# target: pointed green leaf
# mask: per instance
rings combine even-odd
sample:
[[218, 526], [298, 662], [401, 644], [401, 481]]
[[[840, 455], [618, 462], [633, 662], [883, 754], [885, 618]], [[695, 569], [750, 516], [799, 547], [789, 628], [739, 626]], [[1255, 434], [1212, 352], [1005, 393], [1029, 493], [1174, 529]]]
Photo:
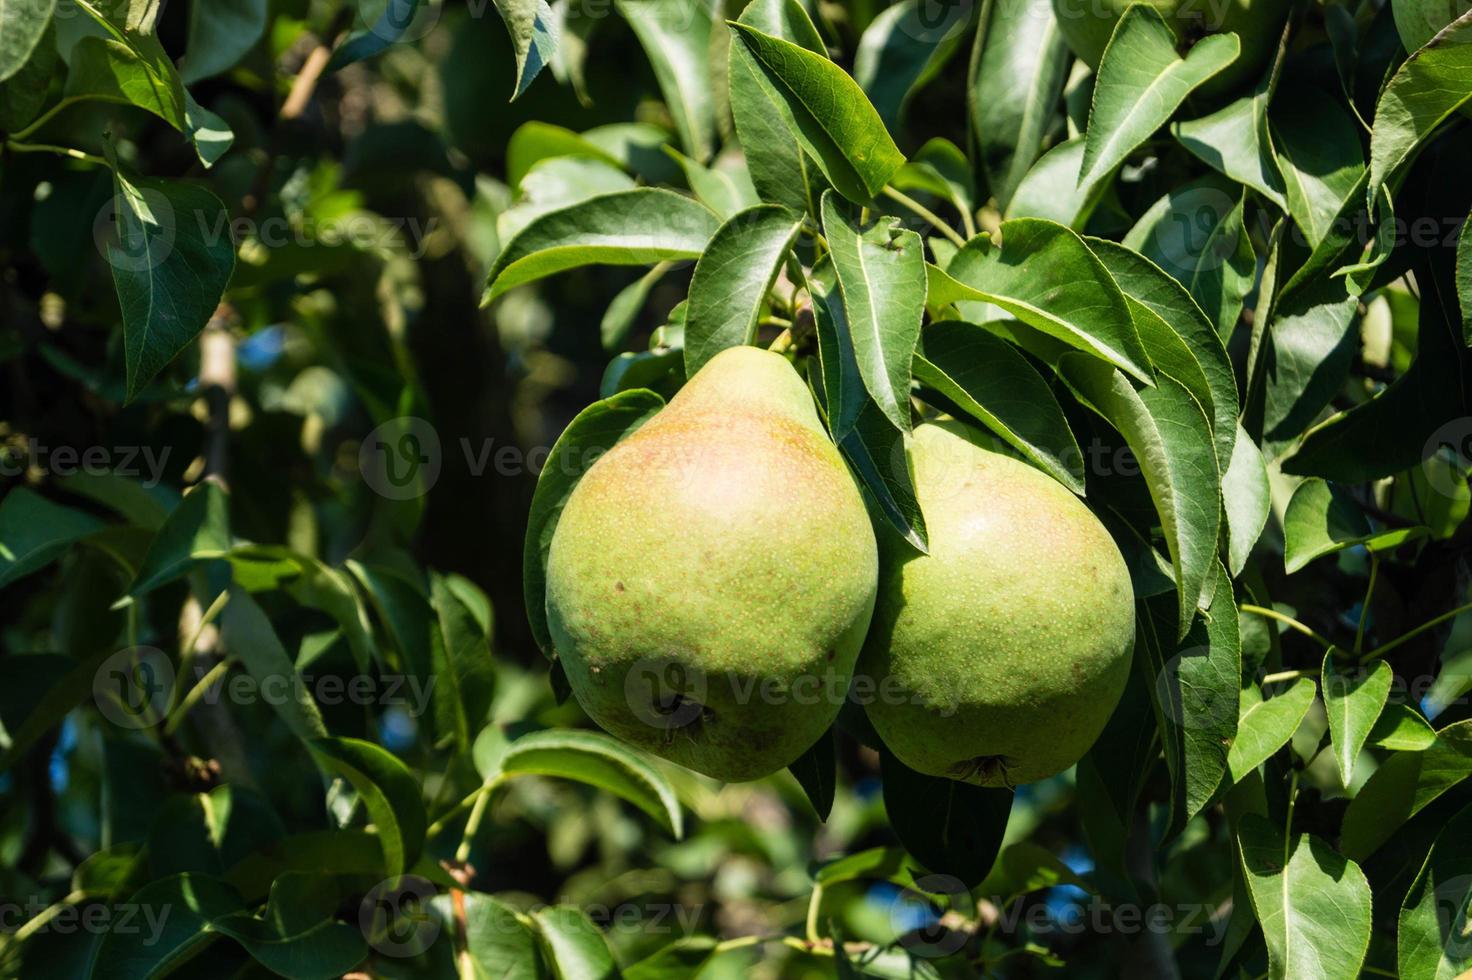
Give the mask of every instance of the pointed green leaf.
[[1282, 210], [1288, 210], [1283, 174], [1278, 163], [1268, 125], [1268, 104], [1274, 93], [1276, 71], [1266, 74], [1253, 92], [1234, 101], [1206, 116], [1173, 124], [1171, 133], [1191, 153], [1225, 176], [1255, 190]]
[[826, 821], [832, 809], [836, 788], [836, 748], [831, 727], [795, 761], [787, 767], [802, 788], [820, 821]]
[[871, 101], [886, 126], [895, 133], [911, 97], [943, 68], [959, 47], [970, 19], [973, 5], [967, 3], [947, 4], [938, 8], [926, 5], [926, 0], [900, 0], [879, 12], [864, 30], [854, 55], [854, 77]]
[[985, 878], [999, 854], [1015, 796], [1011, 790], [988, 788], [953, 780], [925, 775], [910, 769], [886, 751], [881, 755], [884, 805], [891, 825], [904, 848], [931, 872], [957, 877], [966, 887], [974, 887]]
[[0, 82], [16, 74], [29, 59], [51, 22], [57, 0], [6, 0], [0, 7]]
[[915, 490], [909, 462], [907, 436], [895, 428], [875, 403], [866, 400], [848, 432], [837, 444], [864, 487], [872, 496], [886, 520], [907, 543], [921, 553], [928, 553], [928, 534]]
[[1394, 546], [1427, 533], [1425, 528], [1395, 529], [1388, 531], [1375, 531], [1360, 505], [1344, 489], [1315, 478], [1299, 484], [1287, 506], [1284, 517], [1285, 569], [1290, 575], [1317, 558], [1361, 543], [1374, 550], [1387, 544]]
[[761, 311], [801, 226], [801, 219], [780, 205], [763, 204], [735, 214], [719, 227], [697, 264], [690, 283], [684, 345], [685, 375], [692, 376], [712, 357], [724, 349], [754, 342]]
[[235, 266], [235, 249], [227, 228], [228, 214], [219, 198], [203, 187], [186, 183], [131, 179], [115, 168], [114, 208], [116, 240], [108, 243], [106, 252], [123, 320], [128, 399], [132, 399], [198, 335], [216, 309]]
[[1228, 569], [1233, 577], [1240, 575], [1254, 546], [1265, 528], [1271, 509], [1271, 493], [1268, 474], [1261, 451], [1239, 423], [1236, 427], [1234, 447], [1222, 480], [1223, 500], [1228, 531]]
[[336, 71], [350, 64], [376, 56], [398, 42], [415, 22], [420, 0], [386, 0], [380, 15], [371, 27], [353, 33], [334, 51], [326, 70], [330, 72]]
[[235, 587], [231, 593], [221, 617], [223, 644], [228, 655], [240, 662], [262, 692], [284, 692], [284, 696], [269, 697], [272, 707], [296, 737], [308, 742], [328, 734], [308, 687], [299, 675], [265, 613], [249, 594]]
[[1224, 179], [1213, 175], [1178, 187], [1152, 205], [1123, 239], [1123, 245], [1142, 254], [1184, 286], [1216, 327], [1224, 341], [1229, 339], [1242, 311], [1243, 301], [1256, 279], [1257, 263], [1243, 220], [1244, 192]]
[[495, 0], [495, 4], [510, 36], [516, 64], [516, 82], [510, 100], [513, 101], [524, 93], [543, 68], [554, 60], [558, 41], [558, 23], [546, 0]]
[[1147, 4], [1135, 4], [1126, 9], [1116, 26], [1101, 60], [1095, 84], [1078, 184], [1084, 187], [1104, 179], [1170, 118], [1193, 90], [1236, 60], [1240, 47], [1235, 34], [1211, 34], [1196, 43], [1183, 59], [1177, 52], [1176, 36], [1159, 11]]
[[1472, 943], [1467, 928], [1472, 920], [1472, 806], [1463, 809], [1441, 830], [1424, 864], [1404, 899], [1398, 916], [1397, 945], [1399, 973], [1403, 980], [1457, 980], [1472, 972]]
[[1216, 562], [1216, 547], [1220, 516], [1220, 477], [1211, 443], [1210, 425], [1196, 400], [1178, 382], [1164, 374], [1158, 376], [1156, 387], [1137, 391], [1122, 374], [1099, 361], [1071, 352], [1060, 360], [1060, 374], [1082, 401], [1109, 422], [1124, 437], [1139, 464], [1162, 525], [1177, 583], [1178, 606], [1177, 639], [1186, 635], [1198, 604], [1209, 600], [1208, 589]]
[[651, 63], [662, 94], [687, 153], [701, 161], [708, 159], [714, 150], [716, 115], [710, 80], [710, 52], [714, 13], [710, 0], [616, 0], [617, 10], [633, 29]]
[[1253, 906], [1268, 947], [1268, 980], [1334, 980], [1359, 976], [1371, 940], [1371, 889], [1361, 869], [1318, 838], [1305, 833], [1288, 840], [1277, 826], [1254, 813], [1243, 816], [1237, 838]]
[[831, 192], [823, 195], [823, 226], [840, 287], [857, 364], [866, 387], [885, 416], [901, 431], [909, 431], [911, 366], [926, 303], [926, 271], [922, 241], [917, 233], [903, 229], [898, 218], [882, 216], [864, 226], [852, 209]]
[[[979, 144], [978, 165], [1001, 209], [1008, 214], [1013, 193], [1037, 161], [1066, 79], [1070, 57], [1048, 0], [992, 0], [987, 24], [978, 32], [967, 93], [971, 127]], [[1074, 159], [1069, 181], [1075, 185], [1080, 159]], [[1072, 219], [1056, 218], [1070, 225]]]
[[1285, 745], [1299, 726], [1315, 699], [1316, 686], [1313, 680], [1300, 676], [1285, 690], [1273, 697], [1249, 703], [1244, 698], [1242, 714], [1239, 719], [1237, 736], [1230, 748], [1228, 759], [1233, 782], [1239, 782]]
[[1341, 782], [1346, 787], [1352, 785], [1354, 765], [1386, 704], [1394, 678], [1390, 665], [1381, 660], [1367, 666], [1340, 663], [1336, 659], [1337, 653], [1331, 650], [1324, 658], [1321, 674], [1321, 682], [1333, 753], [1339, 767]]
[[182, 81], [189, 84], [226, 72], [237, 64], [263, 37], [267, 24], [267, 0], [214, 0], [191, 5], [186, 53], [181, 72]]
[[928, 265], [928, 304], [935, 309], [964, 299], [992, 303], [1045, 334], [1114, 365], [1148, 384], [1152, 376], [1148, 359], [1123, 293], [1082, 238], [1062, 225], [1041, 219], [1025, 218], [1006, 221], [1001, 227], [1002, 247], [995, 247], [984, 235], [973, 239], [955, 255], [945, 272]]
[[916, 379], [934, 389], [1021, 453], [1025, 457], [1078, 495], [1084, 494], [1083, 455], [1052, 390], [1030, 362], [1011, 345], [979, 326], [957, 321], [933, 323], [924, 330], [924, 354], [916, 353], [913, 366]]
[[516, 286], [566, 270], [590, 264], [651, 265], [664, 260], [698, 258], [720, 225], [713, 211], [691, 199], [664, 189], [639, 188], [596, 196], [536, 217], [508, 242], [489, 272], [484, 304]]
[[427, 822], [419, 785], [414, 775], [403, 762], [378, 745], [354, 738], [321, 737], [308, 742], [317, 761], [329, 772], [347, 779], [359, 793], [382, 847], [385, 863], [390, 876], [401, 874], [416, 862], [424, 840]]
[[1393, 702], [1387, 704], [1369, 735], [1368, 743], [1374, 746], [1395, 751], [1423, 751], [1435, 744], [1437, 734], [1420, 712], [1403, 703]]
[[1317, 90], [1290, 86], [1277, 93], [1270, 110], [1271, 129], [1285, 183], [1288, 210], [1311, 249], [1324, 241], [1343, 203], [1355, 193], [1356, 184], [1364, 173], [1364, 157], [1357, 121], [1338, 101], [1322, 98]]
[[603, 931], [580, 909], [566, 904], [539, 909], [531, 917], [556, 976], [565, 980], [615, 980], [619, 975], [617, 964]]
[[203, 561], [225, 557], [231, 549], [228, 494], [218, 482], [206, 481], [187, 494], [169, 515], [154, 537], [128, 593], [135, 598], [185, 575]]
[[1463, 720], [1436, 731], [1436, 743], [1423, 751], [1397, 752], [1384, 762], [1371, 776], [1350, 804], [1344, 815], [1340, 845], [1345, 854], [1356, 860], [1364, 860], [1393, 836], [1404, 823], [1447, 791], [1472, 775], [1472, 720]]
[[832, 185], [852, 202], [863, 204], [872, 201], [904, 162], [904, 156], [894, 144], [877, 112], [854, 80], [828, 58], [739, 22], [732, 22], [735, 41], [747, 51], [783, 97], [792, 114], [799, 140], [807, 154], [815, 159]]
[[122, 916], [112, 917], [94, 956], [91, 977], [95, 980], [139, 980], [166, 975], [215, 940], [217, 921], [242, 910], [242, 899], [233, 888], [207, 875], [183, 874], [151, 882], [129, 898], [135, 908], [143, 910], [168, 910], [168, 914], [159, 917], [157, 930], [146, 929]]
[[683, 835], [683, 814], [672, 787], [662, 773], [641, 753], [626, 744], [599, 732], [562, 729], [527, 733], [513, 741], [501, 757], [499, 771], [503, 775], [534, 774], [576, 780], [611, 792], [641, 809], [677, 839]]
[[44, 567], [61, 556], [73, 542], [103, 528], [103, 523], [87, 513], [50, 502], [26, 487], [20, 486], [7, 491], [0, 501], [0, 588]]
[[1438, 127], [1472, 97], [1472, 9], [1460, 16], [1404, 62], [1385, 86], [1377, 101], [1370, 141], [1370, 160], [1367, 199], [1372, 203], [1380, 189], [1421, 147]]

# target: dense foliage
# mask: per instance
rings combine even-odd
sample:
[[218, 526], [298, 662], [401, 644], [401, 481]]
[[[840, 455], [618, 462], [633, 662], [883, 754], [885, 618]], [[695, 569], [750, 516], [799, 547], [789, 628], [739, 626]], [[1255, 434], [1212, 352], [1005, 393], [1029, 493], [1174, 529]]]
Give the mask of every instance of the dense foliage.
[[[1457, 977], [1472, 967], [1472, 638], [1466, 554], [1472, 461], [1471, 11], [1435, 0], [1271, 3], [800, 0], [445, 0], [6, 0], [0, 3], [0, 638], [0, 961], [6, 976], [912, 977], [1020, 976]], [[569, 692], [545, 622], [545, 555], [564, 503], [589, 465], [726, 347], [769, 346], [799, 370], [883, 533], [930, 548], [905, 448], [915, 422], [949, 414], [1080, 495], [1125, 554], [1137, 602], [1133, 674], [1103, 736], [1073, 770], [1032, 785], [993, 789], [912, 772], [887, 752], [855, 702], [787, 774], [727, 786], [646, 755], [594, 729]]]

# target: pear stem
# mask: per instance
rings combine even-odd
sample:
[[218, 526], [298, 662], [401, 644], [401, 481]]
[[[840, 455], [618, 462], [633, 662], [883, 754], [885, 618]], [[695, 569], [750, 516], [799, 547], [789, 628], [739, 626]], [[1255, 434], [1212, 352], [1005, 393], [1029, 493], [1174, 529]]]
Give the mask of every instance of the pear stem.
[[768, 350], [775, 353], [784, 353], [792, 347], [793, 339], [791, 329], [783, 329], [781, 333], [777, 336], [769, 346]]

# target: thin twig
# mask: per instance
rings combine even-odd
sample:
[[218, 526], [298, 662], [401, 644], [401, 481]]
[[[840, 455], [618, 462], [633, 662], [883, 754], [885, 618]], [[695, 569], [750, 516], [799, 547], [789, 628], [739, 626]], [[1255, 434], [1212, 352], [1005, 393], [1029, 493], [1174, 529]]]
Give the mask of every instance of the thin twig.
[[1335, 649], [1335, 644], [1312, 629], [1292, 617], [1271, 608], [1245, 603], [1239, 606], [1240, 611], [1259, 616], [1276, 620], [1283, 623], [1292, 629], [1314, 640], [1330, 650]]
[[938, 230], [958, 247], [966, 246], [966, 240], [948, 224], [933, 212], [926, 208], [917, 201], [892, 187], [887, 186], [883, 189], [883, 194], [910, 210]]

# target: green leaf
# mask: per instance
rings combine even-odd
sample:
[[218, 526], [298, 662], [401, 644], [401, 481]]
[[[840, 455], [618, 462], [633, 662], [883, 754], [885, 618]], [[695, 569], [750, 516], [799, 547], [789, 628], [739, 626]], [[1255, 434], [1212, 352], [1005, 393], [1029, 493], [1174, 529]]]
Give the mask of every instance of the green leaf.
[[1229, 750], [1228, 762], [1233, 781], [1238, 783], [1285, 745], [1296, 731], [1315, 699], [1316, 686], [1312, 678], [1300, 677], [1277, 696], [1249, 703], [1244, 699], [1236, 738]]
[[1123, 239], [1123, 245], [1142, 254], [1184, 286], [1215, 325], [1220, 336], [1228, 340], [1241, 314], [1244, 299], [1255, 281], [1257, 264], [1243, 220], [1244, 192], [1224, 179], [1213, 175], [1182, 185], [1155, 202]]
[[217, 921], [242, 910], [241, 898], [231, 887], [207, 875], [183, 874], [149, 883], [129, 898], [137, 909], [170, 910], [168, 915], [159, 917], [157, 930], [143, 928], [130, 917], [116, 916], [103, 936], [93, 960], [91, 980], [142, 980], [165, 975], [215, 939]]
[[1116, 25], [1098, 69], [1078, 183], [1085, 186], [1104, 180], [1138, 147], [1167, 122], [1191, 92], [1235, 60], [1241, 47], [1233, 34], [1212, 34], [1198, 41], [1183, 58], [1177, 54], [1176, 36], [1159, 11], [1146, 3], [1128, 7]]
[[[819, 215], [819, 201], [827, 182], [804, 151], [794, 115], [778, 85], [770, 80], [753, 54], [738, 42], [729, 46], [729, 86], [732, 113], [752, 181], [763, 200], [784, 205], [794, 211]], [[782, 37], [820, 56], [826, 55], [826, 47], [799, 0], [752, 0], [740, 16], [740, 21], [773, 36]]]
[[968, 415], [984, 425], [1029, 460], [1077, 494], [1084, 495], [1083, 454], [1048, 383], [1020, 352], [980, 326], [957, 321], [933, 322], [923, 333], [924, 354], [916, 353], [913, 365], [915, 378], [940, 393]]
[[1139, 464], [1161, 523], [1175, 573], [1178, 601], [1177, 639], [1185, 637], [1198, 603], [1209, 601], [1208, 589], [1216, 563], [1215, 555], [1220, 515], [1220, 477], [1211, 443], [1210, 426], [1197, 401], [1175, 380], [1164, 374], [1158, 376], [1156, 387], [1137, 391], [1122, 374], [1098, 361], [1070, 352], [1060, 362], [1060, 374], [1085, 404], [1109, 422], [1124, 437]]
[[1173, 642], [1180, 632], [1174, 619], [1180, 613], [1167, 596], [1154, 599], [1140, 607], [1149, 613], [1139, 617], [1138, 648], [1146, 654], [1152, 683], [1152, 701], [1172, 785], [1172, 831], [1179, 832], [1212, 801], [1228, 769], [1228, 750], [1237, 735], [1242, 659], [1236, 607], [1229, 578], [1220, 566], [1211, 581], [1216, 585], [1202, 617], [1194, 617], [1183, 639]]
[[115, 168], [114, 211], [117, 239], [108, 243], [106, 252], [123, 320], [128, 400], [132, 400], [164, 367], [198, 335], [216, 309], [234, 269], [235, 250], [227, 229], [228, 215], [222, 202], [211, 191], [189, 183], [143, 180], [135, 182]]
[[1234, 450], [1238, 395], [1232, 364], [1213, 325], [1183, 286], [1139, 253], [1104, 239], [1088, 238], [1087, 242], [1131, 303], [1131, 311], [1141, 339], [1153, 364], [1186, 386], [1211, 418], [1218, 464], [1224, 467]]
[[1008, 898], [1059, 886], [1070, 886], [1089, 892], [1094, 891], [1089, 883], [1077, 875], [1057, 855], [1038, 844], [1023, 839], [1005, 847], [991, 872], [977, 890], [982, 894]]
[[889, 524], [912, 547], [921, 553], [928, 553], [928, 534], [916, 494], [910, 467], [906, 435], [895, 428], [873, 401], [865, 401], [850, 429], [838, 442], [839, 448]]
[[1013, 804], [1013, 791], [1006, 789], [992, 789], [912, 771], [887, 751], [881, 754], [884, 805], [891, 826], [904, 848], [931, 872], [954, 876], [970, 889], [981, 882], [989, 872], [1001, 848]]
[[710, 0], [616, 0], [617, 10], [633, 29], [651, 63], [662, 94], [687, 153], [703, 162], [713, 153], [716, 125], [709, 58], [714, 13]]
[[1085, 141], [1082, 135], [1051, 147], [1021, 179], [1005, 211], [1006, 218], [1034, 217], [1057, 222], [1079, 231], [1084, 227], [1108, 188], [1104, 183], [1087, 186], [1080, 185], [1077, 178], [1083, 155]]
[[938, 9], [926, 5], [924, 0], [900, 0], [879, 12], [864, 30], [854, 54], [854, 77], [890, 131], [897, 131], [908, 104], [918, 90], [936, 76], [958, 49], [971, 16], [972, 5], [968, 3], [947, 4]]
[[538, 478], [529, 511], [522, 566], [523, 596], [534, 640], [549, 658], [555, 654], [546, 622], [545, 599], [545, 569], [553, 535], [562, 511], [578, 480], [601, 454], [654, 416], [664, 405], [664, 400], [649, 390], [633, 389], [594, 403], [577, 415], [556, 441]]
[[831, 813], [836, 789], [836, 747], [831, 727], [795, 761], [787, 767], [802, 788], [820, 821], [826, 821]]
[[[234, 137], [221, 118], [201, 108], [188, 94], [171, 58], [154, 35], [124, 29], [88, 2], [75, 1], [103, 30], [106, 36], [88, 35], [75, 42], [61, 104], [93, 99], [136, 105], [156, 115], [190, 138], [202, 163], [209, 168], [229, 146]], [[210, 223], [218, 229], [222, 223]]]
[[1389, 664], [1381, 660], [1369, 666], [1343, 664], [1336, 661], [1336, 651], [1329, 651], [1324, 658], [1321, 674], [1321, 683], [1333, 754], [1339, 767], [1341, 783], [1347, 787], [1352, 785], [1354, 765], [1388, 700], [1394, 676]]
[[[979, 145], [978, 165], [1000, 209], [1012, 216], [1009, 207], [1012, 196], [1039, 157], [1067, 75], [1070, 57], [1048, 0], [993, 0], [985, 26], [978, 32], [967, 91], [969, 119]], [[1075, 159], [1068, 179], [1075, 184], [1080, 159]], [[1038, 214], [1070, 224], [1072, 219]]]
[[1270, 980], [1334, 980], [1358, 976], [1369, 946], [1371, 930], [1371, 889], [1359, 867], [1318, 838], [1304, 833], [1288, 841], [1278, 827], [1254, 813], [1243, 816], [1238, 833], [1243, 868], [1253, 904], [1267, 944]]
[[1288, 504], [1284, 515], [1285, 569], [1291, 575], [1315, 559], [1361, 543], [1373, 550], [1385, 545], [1396, 546], [1411, 537], [1418, 537], [1426, 533], [1426, 528], [1398, 529], [1378, 532], [1372, 527], [1360, 506], [1348, 493], [1337, 486], [1315, 478], [1299, 484]]
[[1377, 101], [1370, 143], [1370, 160], [1367, 198], [1372, 203], [1380, 188], [1413, 157], [1437, 127], [1472, 97], [1472, 9], [1460, 16], [1404, 62], [1385, 86]]
[[1396, 752], [1372, 774], [1344, 813], [1340, 846], [1344, 853], [1355, 860], [1364, 860], [1393, 836], [1404, 823], [1446, 792], [1472, 774], [1472, 719], [1448, 725], [1436, 732], [1436, 743], [1423, 751]]
[[516, 202], [499, 216], [496, 227], [498, 235], [504, 240], [512, 239], [537, 217], [607, 193], [635, 189], [635, 182], [614, 163], [599, 156], [567, 155], [542, 158], [531, 164], [518, 183], [520, 194]]
[[228, 493], [215, 481], [206, 481], [188, 493], [169, 515], [154, 537], [128, 593], [129, 597], [135, 598], [185, 575], [204, 561], [226, 557], [231, 549]]
[[0, 4], [0, 82], [16, 74], [30, 58], [51, 22], [57, 0], [6, 0], [5, 4]]
[[718, 228], [718, 219], [708, 208], [682, 195], [658, 188], [639, 188], [632, 190], [603, 194], [536, 217], [508, 242], [489, 272], [483, 305], [512, 288], [566, 270], [596, 263], [619, 265], [651, 265], [664, 260], [698, 258]]
[[[513, 907], [489, 895], [467, 890], [462, 897], [466, 956], [470, 974], [461, 974], [462, 980], [541, 980], [546, 974], [541, 958], [536, 934], [531, 926], [523, 922]], [[450, 896], [437, 896], [432, 902], [444, 929], [456, 929], [457, 911]]]
[[693, 936], [677, 939], [622, 971], [624, 980], [684, 980], [697, 976], [704, 966], [715, 954], [716, 939], [706, 936]]
[[1358, 333], [1352, 329], [1358, 303], [1338, 279], [1319, 279], [1281, 298], [1273, 309], [1259, 369], [1264, 379], [1263, 446], [1266, 457], [1275, 459], [1289, 443], [1302, 433], [1341, 389], [1358, 345]]
[[1356, 185], [1364, 173], [1364, 158], [1357, 121], [1338, 101], [1320, 97], [1318, 89], [1290, 85], [1276, 94], [1269, 115], [1273, 139], [1279, 151], [1279, 160], [1284, 179], [1289, 212], [1312, 250], [1329, 235], [1331, 224], [1346, 200], [1356, 193]]
[[1282, 210], [1288, 210], [1283, 174], [1280, 170], [1268, 124], [1268, 104], [1274, 94], [1277, 72], [1266, 74], [1253, 92], [1234, 101], [1206, 116], [1173, 124], [1171, 133], [1191, 153], [1225, 176], [1258, 192]]
[[910, 430], [909, 392], [911, 380], [911, 364], [926, 304], [926, 271], [923, 244], [917, 233], [903, 229], [898, 218], [882, 215], [866, 225], [832, 192], [824, 194], [822, 208], [823, 226], [840, 287], [855, 358], [866, 389], [891, 423], [904, 433]]
[[296, 736], [306, 742], [325, 736], [327, 732], [317, 707], [307, 686], [298, 674], [265, 613], [247, 593], [233, 588], [221, 617], [223, 643], [228, 655], [241, 662], [262, 692], [284, 692], [284, 696], [268, 697], [272, 707]]
[[1388, 703], [1369, 734], [1368, 743], [1376, 747], [1397, 751], [1424, 751], [1436, 743], [1436, 733], [1420, 713], [1407, 705], [1399, 702]]
[[1038, 331], [1112, 364], [1148, 384], [1152, 376], [1147, 355], [1122, 292], [1083, 239], [1062, 225], [1040, 219], [1024, 218], [1005, 221], [1000, 228], [1003, 245], [998, 249], [984, 236], [977, 236], [956, 254], [945, 272], [928, 265], [928, 304], [935, 309], [961, 300], [986, 301], [1004, 309]]
[[620, 976], [617, 964], [602, 931], [579, 909], [572, 906], [559, 905], [541, 909], [532, 914], [533, 921], [556, 976], [562, 980], [615, 980]]
[[[93, 695], [99, 671], [116, 650], [104, 648], [81, 662], [61, 654], [10, 655], [0, 661], [0, 699], [0, 721], [8, 738], [0, 755], [0, 772], [9, 772], [39, 738], [58, 724], [86, 698]], [[23, 491], [18, 487], [10, 496]], [[0, 502], [0, 514], [6, 505]]]
[[427, 821], [418, 783], [412, 771], [400, 760], [378, 745], [355, 738], [321, 737], [310, 741], [309, 745], [315, 757], [325, 770], [348, 780], [358, 792], [377, 834], [389, 875], [397, 876], [412, 866], [417, 859], [425, 837]]
[[559, 39], [557, 21], [546, 0], [495, 0], [496, 7], [510, 35], [516, 66], [516, 80], [510, 102], [523, 95], [542, 69], [554, 60]]
[[9, 490], [0, 501], [0, 587], [4, 587], [46, 566], [63, 555], [72, 543], [103, 528], [103, 523], [87, 513], [53, 503], [25, 487], [19, 486]]
[[713, 357], [725, 348], [754, 343], [762, 309], [801, 226], [801, 219], [781, 205], [761, 204], [730, 217], [716, 232], [696, 266], [689, 289], [684, 346], [685, 374], [690, 378]]
[[1271, 509], [1271, 492], [1266, 465], [1260, 450], [1243, 428], [1238, 424], [1232, 453], [1222, 480], [1222, 493], [1228, 532], [1228, 569], [1233, 578], [1241, 574], [1254, 546], [1265, 528]]
[[359, 924], [336, 921], [337, 905], [342, 901], [335, 879], [320, 875], [289, 873], [273, 882], [269, 900], [261, 918], [244, 911], [217, 918], [211, 928], [229, 937], [245, 948], [258, 963], [277, 975], [296, 980], [328, 980], [345, 975], [368, 956], [369, 948]]
[[[1408, 370], [1374, 398], [1332, 418], [1310, 431], [1293, 454], [1283, 461], [1284, 473], [1311, 474], [1349, 483], [1379, 479], [1418, 465], [1441, 447], [1442, 441], [1435, 437], [1440, 426], [1466, 414], [1462, 393], [1469, 362], [1456, 297], [1448, 277], [1436, 274], [1417, 277], [1422, 290], [1417, 339], [1417, 356]], [[1357, 334], [1350, 330], [1345, 341], [1346, 358], [1355, 352]], [[1350, 297], [1345, 304], [1352, 309], [1356, 301]]]
[[865, 407], [871, 405], [857, 364], [844, 301], [830, 257], [824, 257], [808, 276], [808, 289], [812, 299], [815, 324], [819, 342], [819, 357], [823, 387], [823, 401], [830, 433], [839, 444], [851, 431]]
[[840, 193], [855, 203], [866, 204], [873, 200], [905, 160], [857, 82], [824, 56], [739, 22], [732, 22], [736, 42], [749, 54], [791, 110], [795, 132], [805, 152], [817, 161], [825, 176]]
[[665, 147], [665, 152], [680, 165], [691, 189], [698, 199], [724, 220], [728, 220], [736, 213], [762, 203], [744, 160], [727, 156], [720, 158], [712, 167], [705, 167], [671, 147]]
[[479, 731], [489, 712], [494, 677], [490, 641], [489, 605], [483, 593], [470, 581], [460, 576], [431, 572], [431, 601], [437, 617], [438, 630], [435, 636], [433, 677], [439, 682], [434, 697], [436, 732], [453, 734], [456, 746], [462, 751], [469, 751], [473, 734]]
[[500, 760], [500, 772], [506, 775], [533, 774], [571, 779], [609, 791], [633, 804], [653, 818], [673, 836], [679, 839], [683, 834], [683, 815], [673, 790], [666, 778], [637, 750], [602, 733], [582, 730], [561, 729], [527, 733], [512, 742]]
[[1472, 912], [1472, 806], [1461, 810], [1441, 831], [1401, 906], [1398, 918], [1397, 943], [1399, 973], [1403, 980], [1455, 980], [1472, 970], [1472, 945], [1468, 939], [1467, 928]]
[[328, 72], [336, 71], [353, 63], [378, 55], [396, 43], [415, 22], [419, 0], [386, 0], [379, 17], [371, 27], [355, 32], [335, 50], [326, 68]]
[[207, 3], [191, 4], [190, 11], [186, 55], [180, 72], [182, 81], [189, 84], [218, 75], [234, 67], [263, 37], [267, 24], [267, 0], [212, 0]]

